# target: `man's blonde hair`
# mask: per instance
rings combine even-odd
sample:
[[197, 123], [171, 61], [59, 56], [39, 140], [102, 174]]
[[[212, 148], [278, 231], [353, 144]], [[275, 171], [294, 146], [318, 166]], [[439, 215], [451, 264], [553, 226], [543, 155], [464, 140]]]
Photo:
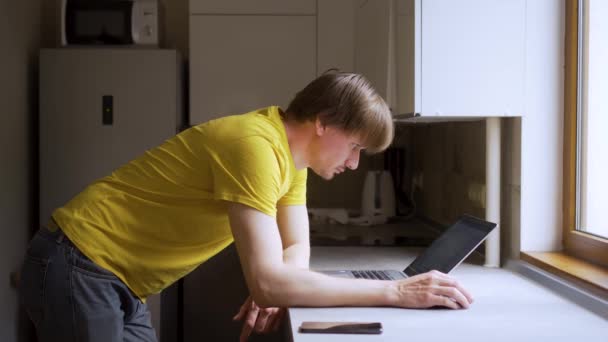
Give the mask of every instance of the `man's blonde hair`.
[[314, 80], [303, 89], [299, 91], [289, 105], [286, 111], [286, 119], [300, 122], [313, 121], [318, 117], [323, 125], [333, 126], [349, 134], [357, 135], [362, 139], [361, 143], [372, 153], [383, 151], [389, 146], [393, 138], [394, 130], [391, 112], [387, 104], [366, 79], [362, 75], [351, 73], [345, 73], [332, 71], [324, 74]]

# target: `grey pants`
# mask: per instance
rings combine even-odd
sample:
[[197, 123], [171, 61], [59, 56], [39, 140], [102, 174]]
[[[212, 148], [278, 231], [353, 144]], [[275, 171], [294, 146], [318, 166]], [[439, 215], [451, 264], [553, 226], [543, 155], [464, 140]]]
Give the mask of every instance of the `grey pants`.
[[21, 301], [36, 328], [37, 335], [40, 342], [60, 341], [65, 342], [101, 341], [105, 342], [118, 341], [156, 341], [156, 335], [151, 323], [150, 313], [146, 305], [139, 300], [122, 281], [110, 272], [98, 266], [80, 252], [67, 238], [61, 230], [51, 231], [43, 227], [36, 234], [29, 245], [22, 268], [19, 292]]

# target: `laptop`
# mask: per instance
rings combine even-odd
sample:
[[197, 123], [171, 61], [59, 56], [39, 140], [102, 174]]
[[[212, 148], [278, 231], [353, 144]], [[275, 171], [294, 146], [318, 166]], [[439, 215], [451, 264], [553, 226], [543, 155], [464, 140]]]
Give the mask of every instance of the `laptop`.
[[432, 270], [436, 270], [444, 273], [448, 273], [456, 267], [472, 253], [487, 237], [492, 230], [496, 227], [495, 223], [488, 222], [476, 217], [466, 214], [461, 217], [445, 231], [425, 250], [408, 266], [403, 271], [393, 270], [342, 270], [322, 271], [320, 272], [331, 276], [349, 278], [357, 278], [387, 280], [397, 280], [428, 272]]

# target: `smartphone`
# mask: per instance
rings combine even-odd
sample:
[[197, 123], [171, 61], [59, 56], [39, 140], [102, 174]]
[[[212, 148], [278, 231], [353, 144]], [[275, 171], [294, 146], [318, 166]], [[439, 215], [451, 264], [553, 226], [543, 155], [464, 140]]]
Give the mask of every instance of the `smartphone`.
[[314, 333], [337, 334], [382, 334], [382, 324], [379, 322], [302, 322], [299, 328], [299, 333]]

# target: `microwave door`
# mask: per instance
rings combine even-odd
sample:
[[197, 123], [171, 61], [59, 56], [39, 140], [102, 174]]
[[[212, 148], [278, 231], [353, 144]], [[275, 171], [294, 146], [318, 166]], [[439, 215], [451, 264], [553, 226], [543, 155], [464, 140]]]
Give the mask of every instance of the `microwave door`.
[[67, 44], [86, 44], [115, 45], [132, 44], [131, 26], [133, 1], [127, 1], [106, 2], [90, 1], [67, 1], [65, 11], [65, 36]]

